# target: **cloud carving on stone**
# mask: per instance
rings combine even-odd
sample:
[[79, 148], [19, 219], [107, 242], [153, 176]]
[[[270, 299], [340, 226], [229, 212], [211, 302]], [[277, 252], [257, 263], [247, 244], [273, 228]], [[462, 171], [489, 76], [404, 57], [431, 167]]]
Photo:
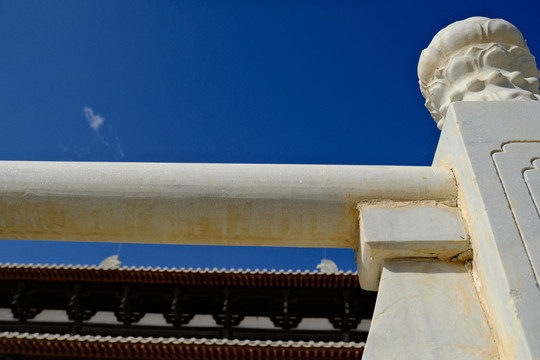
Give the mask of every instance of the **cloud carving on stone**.
[[429, 46], [422, 52], [418, 67], [418, 73], [421, 91], [426, 100], [425, 104], [436, 122], [439, 129], [443, 127], [445, 115], [450, 104], [457, 101], [531, 100], [540, 100], [539, 83], [538, 79], [540, 75], [534, 56], [530, 52], [520, 31], [506, 20], [481, 17], [474, 17], [453, 23], [436, 34]]

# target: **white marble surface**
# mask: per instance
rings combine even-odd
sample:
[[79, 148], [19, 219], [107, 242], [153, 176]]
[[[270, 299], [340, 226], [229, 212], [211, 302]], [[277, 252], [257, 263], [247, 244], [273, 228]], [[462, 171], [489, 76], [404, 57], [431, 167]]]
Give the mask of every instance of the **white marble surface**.
[[469, 237], [464, 227], [459, 210], [456, 208], [438, 204], [433, 202], [382, 202], [378, 205], [374, 204], [364, 208], [360, 207], [360, 255], [361, 263], [359, 264], [360, 284], [365, 290], [377, 290], [383, 263], [388, 260], [402, 258], [420, 258], [437, 259], [448, 261], [465, 253], [469, 250]]
[[540, 156], [540, 102], [459, 102], [450, 106], [433, 165], [452, 167], [459, 189], [459, 206], [468, 225], [474, 256], [473, 266], [477, 287], [484, 302], [487, 316], [496, 336], [502, 359], [540, 359], [540, 294], [538, 277], [540, 238], [537, 230], [540, 225], [540, 218], [536, 203], [536, 196], [540, 187], [536, 173], [537, 160]]
[[11, 239], [171, 243], [186, 244], [338, 247], [354, 248], [358, 243], [358, 219], [357, 202], [368, 199], [393, 198], [404, 200], [437, 199], [455, 204], [457, 191], [452, 173], [446, 168], [412, 167], [285, 165], [91, 163], [17, 162], [0, 162], [0, 238]]
[[449, 25], [436, 34], [429, 46], [422, 52], [418, 66], [418, 74], [422, 93], [426, 99], [426, 106], [441, 130], [449, 104], [458, 101], [529, 100], [540, 100], [538, 78], [540, 74], [537, 68], [534, 56], [532, 56], [520, 31], [513, 25], [502, 19], [491, 19], [483, 17], [472, 17]]
[[471, 277], [464, 264], [436, 261], [397, 260], [386, 262], [383, 270], [380, 288], [363, 360], [439, 359], [478, 359], [493, 360], [498, 359], [497, 349], [478, 299]]

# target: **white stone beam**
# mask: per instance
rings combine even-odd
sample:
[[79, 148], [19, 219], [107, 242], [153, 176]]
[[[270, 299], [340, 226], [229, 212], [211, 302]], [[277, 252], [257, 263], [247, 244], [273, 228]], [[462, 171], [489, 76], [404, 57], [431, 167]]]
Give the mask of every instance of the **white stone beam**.
[[289, 246], [336, 247], [356, 248], [358, 243], [358, 202], [370, 200], [416, 201], [431, 200], [455, 206], [457, 193], [454, 179], [450, 169], [435, 167], [388, 167], [354, 166], [191, 164], [27, 162], [0, 162], [0, 239], [19, 239], [190, 244]]
[[379, 204], [375, 204], [360, 208], [360, 254], [357, 258], [360, 276], [360, 284], [364, 290], [378, 290], [383, 263], [393, 259], [415, 258], [420, 259], [437, 259], [445, 261], [453, 259], [457, 261], [468, 260], [472, 255], [469, 242], [469, 237], [462, 221], [459, 209], [426, 201], [422, 202], [408, 202], [396, 203], [384, 201]]

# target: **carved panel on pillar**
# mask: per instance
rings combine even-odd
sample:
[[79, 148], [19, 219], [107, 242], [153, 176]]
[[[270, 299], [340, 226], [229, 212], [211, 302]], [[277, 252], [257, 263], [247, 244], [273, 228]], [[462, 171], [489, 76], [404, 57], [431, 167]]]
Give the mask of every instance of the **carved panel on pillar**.
[[532, 161], [531, 160], [532, 167], [525, 170], [524, 173], [524, 178], [527, 185], [528, 189], [535, 204], [536, 210], [540, 218], [540, 174], [539, 169], [540, 163], [540, 159], [534, 157]]
[[540, 174], [537, 167], [540, 156], [540, 141], [536, 142], [510, 142], [503, 145], [502, 149], [492, 154], [493, 159], [510, 208], [523, 245], [529, 258], [537, 280], [539, 279], [540, 261], [540, 227], [539, 207], [537, 199], [540, 200]]
[[473, 264], [481, 295], [485, 299], [498, 342], [506, 352], [516, 358], [538, 358], [540, 354], [540, 344], [537, 340], [540, 333], [540, 294], [538, 286], [540, 271], [540, 219], [538, 210], [540, 187], [538, 166], [540, 155], [540, 103], [534, 101], [510, 102], [460, 102], [451, 106], [433, 164], [440, 166], [448, 166], [453, 169], [460, 191], [460, 207], [466, 216], [473, 249], [475, 253]]

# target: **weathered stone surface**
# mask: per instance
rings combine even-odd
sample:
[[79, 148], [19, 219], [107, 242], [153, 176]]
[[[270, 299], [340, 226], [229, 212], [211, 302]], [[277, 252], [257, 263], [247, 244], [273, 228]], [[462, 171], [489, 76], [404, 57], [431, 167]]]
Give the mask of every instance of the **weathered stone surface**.
[[458, 209], [442, 205], [438, 205], [434, 202], [413, 203], [402, 203], [382, 202], [382, 203], [364, 208], [360, 207], [360, 247], [361, 261], [359, 265], [360, 281], [362, 288], [377, 291], [383, 263], [388, 260], [402, 258], [425, 258], [438, 259], [447, 261], [469, 250], [469, 238], [461, 220], [461, 216]]
[[386, 262], [384, 266], [377, 301], [363, 360], [440, 359], [498, 359], [497, 350], [478, 299], [471, 277], [462, 263], [454, 263], [435, 261], [398, 260]]
[[540, 291], [538, 287], [540, 264], [540, 239], [539, 235], [540, 221], [537, 202], [540, 185], [536, 169], [540, 148], [540, 102], [459, 102], [450, 106], [433, 165], [451, 167], [455, 175], [459, 190], [459, 206], [468, 225], [474, 256], [473, 264], [480, 293], [486, 304], [486, 312], [497, 337], [502, 357], [510, 359], [540, 359]]
[[7, 239], [94, 241], [194, 244], [336, 247], [355, 247], [358, 243], [358, 202], [368, 199], [418, 200], [431, 199], [455, 204], [457, 191], [451, 170], [443, 168], [421, 167], [381, 167], [359, 166], [190, 164], [83, 163], [21, 162], [0, 162], [0, 237]]

